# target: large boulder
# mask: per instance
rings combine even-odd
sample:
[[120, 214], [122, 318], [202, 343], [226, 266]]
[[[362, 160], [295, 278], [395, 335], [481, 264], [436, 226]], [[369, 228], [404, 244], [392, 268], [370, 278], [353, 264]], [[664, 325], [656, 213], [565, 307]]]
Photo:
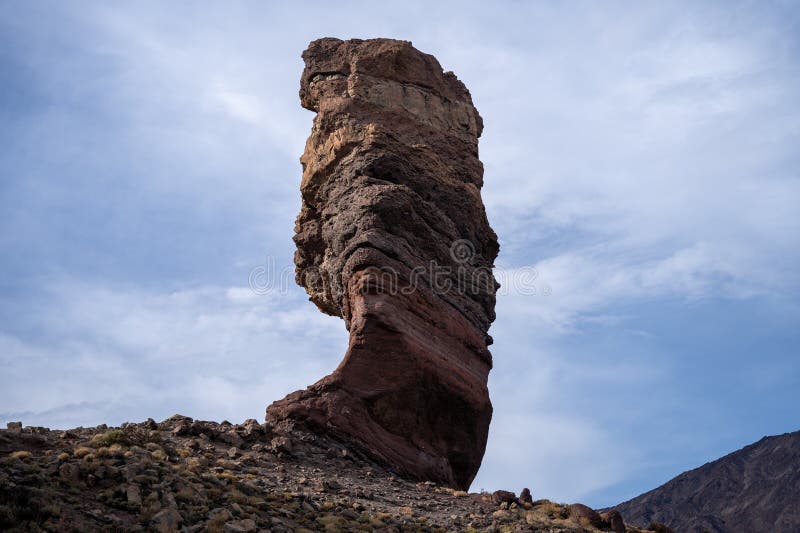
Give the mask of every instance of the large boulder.
[[591, 508], [583, 504], [578, 503], [569, 505], [569, 518], [583, 526], [591, 526], [597, 528], [603, 526], [603, 520], [600, 514]]
[[294, 229], [296, 278], [322, 312], [343, 318], [351, 336], [348, 350], [338, 369], [304, 391], [295, 392], [268, 407], [267, 418], [272, 423], [302, 423], [308, 428], [338, 436], [408, 476], [467, 489], [483, 458], [492, 410], [486, 383], [492, 363], [488, 330], [494, 317], [496, 283], [491, 270], [498, 251], [497, 237], [489, 226], [481, 198], [483, 167], [478, 158], [478, 139], [484, 126], [467, 89], [452, 72], [444, 72], [435, 57], [416, 50], [410, 42], [386, 39], [350, 40], [327, 38], [312, 42], [303, 55], [305, 63], [300, 92], [302, 106], [317, 113], [303, 156], [302, 207]]

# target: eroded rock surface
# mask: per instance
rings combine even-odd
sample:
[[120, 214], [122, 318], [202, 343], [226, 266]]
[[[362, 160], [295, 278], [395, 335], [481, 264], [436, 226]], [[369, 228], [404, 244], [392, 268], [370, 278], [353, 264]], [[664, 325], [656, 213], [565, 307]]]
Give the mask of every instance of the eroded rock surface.
[[498, 251], [497, 238], [488, 223], [480, 194], [484, 169], [478, 158], [478, 139], [484, 126], [467, 89], [452, 72], [444, 72], [436, 59], [413, 48], [410, 42], [384, 39], [342, 41], [328, 38], [312, 42], [305, 52], [300, 94], [302, 106], [317, 113], [303, 156], [302, 207], [295, 228], [297, 280], [323, 312], [343, 318], [350, 333], [349, 349], [338, 369], [304, 391], [297, 391], [267, 408], [270, 423], [298, 423], [346, 440], [411, 477], [467, 488], [476, 474], [484, 453], [492, 409], [486, 386], [492, 363], [488, 330], [493, 319], [497, 284], [490, 270]]

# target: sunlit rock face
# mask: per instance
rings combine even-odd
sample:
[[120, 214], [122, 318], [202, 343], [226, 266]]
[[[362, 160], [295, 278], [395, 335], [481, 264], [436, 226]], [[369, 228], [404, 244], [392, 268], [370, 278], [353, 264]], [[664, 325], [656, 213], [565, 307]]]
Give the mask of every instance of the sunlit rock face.
[[435, 57], [416, 50], [410, 42], [386, 39], [350, 40], [327, 38], [312, 42], [305, 52], [300, 94], [302, 106], [317, 113], [302, 158], [302, 208], [294, 227], [296, 278], [322, 312], [342, 317], [350, 333], [349, 349], [337, 370], [303, 391], [295, 392], [268, 407], [267, 418], [272, 423], [298, 423], [347, 441], [406, 475], [466, 489], [474, 478], [483, 457], [492, 410], [486, 383], [492, 363], [488, 330], [494, 316], [496, 283], [491, 270], [498, 251], [497, 237], [489, 226], [480, 193], [484, 169], [478, 158], [478, 139], [484, 126], [465, 86], [450, 72], [444, 72]]

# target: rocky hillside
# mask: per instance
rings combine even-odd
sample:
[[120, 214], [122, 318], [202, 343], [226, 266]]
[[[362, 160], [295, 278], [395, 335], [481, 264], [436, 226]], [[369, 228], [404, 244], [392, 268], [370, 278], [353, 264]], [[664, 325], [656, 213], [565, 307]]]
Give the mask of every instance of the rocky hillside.
[[132, 531], [237, 532], [263, 531], [284, 532], [331, 531], [529, 531], [572, 532], [609, 530], [626, 531], [618, 513], [601, 516], [586, 506], [557, 504], [544, 500], [533, 501], [530, 492], [467, 493], [427, 482], [411, 482], [336, 441], [294, 429], [280, 429], [251, 420], [239, 425], [197, 421], [179, 415], [158, 423], [151, 420], [118, 428], [99, 427], [60, 431], [9, 424], [8, 430], [0, 430], [0, 531]]
[[683, 473], [662, 486], [615, 507], [633, 524], [649, 524], [653, 519], [666, 524], [678, 532], [751, 533], [755, 532], [794, 533], [800, 531], [800, 431], [776, 436], [768, 437], [699, 468]]

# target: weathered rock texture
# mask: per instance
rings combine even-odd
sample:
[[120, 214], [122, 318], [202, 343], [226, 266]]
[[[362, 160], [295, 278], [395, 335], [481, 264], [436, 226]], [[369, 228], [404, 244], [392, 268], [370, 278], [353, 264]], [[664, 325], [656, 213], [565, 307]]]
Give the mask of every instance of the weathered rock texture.
[[497, 237], [489, 226], [481, 198], [483, 167], [478, 158], [478, 139], [484, 126], [467, 89], [452, 72], [444, 72], [436, 59], [413, 48], [410, 42], [385, 39], [343, 41], [329, 37], [312, 42], [303, 55], [305, 63], [300, 92], [302, 106], [317, 113], [303, 156], [302, 207], [295, 229], [297, 280], [323, 312], [343, 318], [351, 336], [345, 359], [332, 374], [270, 406], [266, 413], [270, 422], [293, 421], [349, 441], [397, 468], [403, 475], [467, 488], [478, 470], [484, 451], [492, 411], [486, 383], [492, 363], [487, 332], [494, 316], [496, 282], [490, 271], [498, 251]]

